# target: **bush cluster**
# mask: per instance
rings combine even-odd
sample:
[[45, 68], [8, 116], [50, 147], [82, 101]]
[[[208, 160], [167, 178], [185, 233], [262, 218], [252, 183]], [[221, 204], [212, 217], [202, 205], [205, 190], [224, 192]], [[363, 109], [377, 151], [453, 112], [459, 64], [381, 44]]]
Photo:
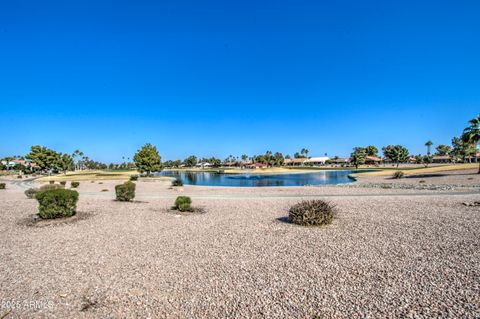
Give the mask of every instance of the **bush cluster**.
[[39, 189], [35, 188], [30, 188], [28, 189], [24, 192], [27, 197], [28, 198], [32, 199], [35, 198], [36, 195], [39, 191]]
[[394, 173], [392, 177], [395, 179], [400, 179], [404, 177], [404, 172], [402, 171], [398, 171], [394, 172]]
[[6, 183], [0, 183], [0, 189], [6, 189]]
[[311, 200], [309, 201], [303, 201], [298, 203], [290, 208], [289, 213], [289, 221], [296, 224], [306, 226], [316, 226], [329, 224], [332, 222], [334, 214], [333, 206], [326, 202], [321, 200]]
[[81, 184], [79, 182], [73, 181], [71, 182], [71, 186], [72, 188], [76, 188]]
[[48, 182], [50, 183], [48, 184], [52, 184], [56, 183], [52, 180]]
[[39, 211], [38, 215], [43, 219], [48, 219], [64, 217], [68, 217], [72, 216], [76, 214], [76, 206], [78, 199], [79, 195], [77, 191], [72, 190], [62, 189], [50, 189], [52, 190], [41, 191], [36, 194], [36, 198], [39, 203]]
[[183, 186], [183, 181], [180, 179], [178, 178], [172, 181], [172, 186]]
[[191, 202], [192, 204], [191, 198], [186, 196], [178, 196], [176, 199], [174, 208], [179, 210], [180, 211], [184, 212], [185, 211], [192, 211]]
[[135, 183], [131, 182], [132, 181], [128, 181], [123, 184], [117, 185], [115, 186], [116, 198], [119, 201], [129, 201], [135, 198], [135, 191], [136, 187]]
[[130, 177], [130, 181], [137, 181], [139, 177], [138, 175], [131, 175]]

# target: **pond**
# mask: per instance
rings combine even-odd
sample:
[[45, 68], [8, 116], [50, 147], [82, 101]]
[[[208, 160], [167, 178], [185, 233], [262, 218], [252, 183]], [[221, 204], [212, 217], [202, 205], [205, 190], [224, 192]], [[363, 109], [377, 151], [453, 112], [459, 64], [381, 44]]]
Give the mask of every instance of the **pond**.
[[229, 174], [210, 172], [177, 171], [173, 170], [167, 170], [156, 174], [159, 176], [166, 176], [178, 178], [182, 180], [184, 184], [188, 185], [209, 186], [251, 187], [287, 186], [323, 185], [339, 184], [352, 182], [355, 181], [348, 176], [355, 171], [324, 171], [304, 173], [284, 174], [259, 174], [251, 173]]

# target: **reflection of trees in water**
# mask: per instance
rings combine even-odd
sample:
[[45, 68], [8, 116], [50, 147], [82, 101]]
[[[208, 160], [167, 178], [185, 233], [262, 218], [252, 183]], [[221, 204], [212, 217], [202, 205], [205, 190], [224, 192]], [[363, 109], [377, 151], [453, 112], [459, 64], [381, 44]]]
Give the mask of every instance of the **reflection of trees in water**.
[[184, 177], [186, 184], [191, 184], [196, 185], [197, 179], [197, 173], [193, 172], [185, 172]]

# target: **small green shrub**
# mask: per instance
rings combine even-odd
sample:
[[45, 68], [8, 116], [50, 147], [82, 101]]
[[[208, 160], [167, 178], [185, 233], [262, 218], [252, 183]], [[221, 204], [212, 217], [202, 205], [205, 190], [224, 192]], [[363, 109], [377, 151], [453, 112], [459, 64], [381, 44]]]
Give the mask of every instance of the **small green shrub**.
[[64, 185], [66, 185], [66, 181], [60, 181], [60, 185], [66, 186]]
[[50, 183], [48, 184], [52, 184], [56, 183], [52, 180], [48, 182]]
[[139, 177], [138, 175], [131, 175], [130, 177], [130, 181], [137, 181]]
[[73, 181], [71, 182], [71, 186], [72, 188], [76, 188], [81, 184], [79, 182]]
[[190, 197], [184, 196], [178, 196], [175, 201], [175, 205], [174, 208], [179, 210], [180, 211], [184, 212], [185, 211], [192, 211], [192, 209], [191, 205], [192, 201]]
[[402, 171], [398, 171], [394, 172], [394, 173], [392, 177], [395, 179], [400, 179], [404, 177], [404, 172]]
[[22, 179], [22, 175], [18, 175], [17, 177], [18, 179]]
[[6, 189], [6, 183], [0, 183], [0, 189]]
[[176, 187], [177, 186], [183, 186], [183, 181], [180, 179], [178, 178], [172, 181], [172, 186]]
[[311, 200], [309, 201], [303, 201], [298, 203], [290, 208], [289, 213], [289, 221], [296, 224], [306, 226], [317, 226], [329, 224], [332, 222], [334, 215], [333, 206], [326, 202], [321, 200]]
[[425, 180], [421, 180], [420, 179], [419, 183], [423, 184], [427, 182]]
[[30, 188], [28, 189], [24, 192], [27, 197], [28, 198], [32, 199], [35, 198], [36, 195], [39, 191], [39, 189], [35, 188]]
[[76, 214], [76, 206], [78, 199], [79, 195], [77, 191], [64, 189], [54, 189], [50, 190], [42, 191], [36, 194], [36, 198], [39, 203], [39, 211], [38, 215], [43, 219], [50, 219], [55, 218], [68, 217], [72, 216]]
[[108, 192], [110, 190], [106, 189], [102, 189], [101, 192]]
[[135, 198], [135, 191], [136, 187], [135, 183], [131, 182], [132, 181], [128, 181], [123, 184], [117, 185], [115, 186], [116, 198], [119, 201], [129, 201]]

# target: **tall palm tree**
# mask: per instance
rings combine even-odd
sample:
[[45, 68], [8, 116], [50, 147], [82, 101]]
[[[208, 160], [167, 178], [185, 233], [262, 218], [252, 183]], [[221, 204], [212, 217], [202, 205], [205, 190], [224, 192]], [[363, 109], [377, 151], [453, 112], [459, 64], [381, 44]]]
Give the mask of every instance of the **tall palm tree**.
[[431, 152], [431, 147], [433, 144], [434, 143], [430, 140], [426, 142], [425, 145], [427, 148], [427, 155], [430, 156]]
[[[463, 142], [470, 145], [474, 146], [475, 150], [476, 150], [475, 154], [475, 158], [476, 156], [478, 144], [480, 143], [480, 115], [477, 116], [477, 117], [469, 121], [470, 126], [466, 128], [463, 132], [462, 137]], [[478, 174], [480, 174], [480, 167], [479, 165], [479, 170]]]

